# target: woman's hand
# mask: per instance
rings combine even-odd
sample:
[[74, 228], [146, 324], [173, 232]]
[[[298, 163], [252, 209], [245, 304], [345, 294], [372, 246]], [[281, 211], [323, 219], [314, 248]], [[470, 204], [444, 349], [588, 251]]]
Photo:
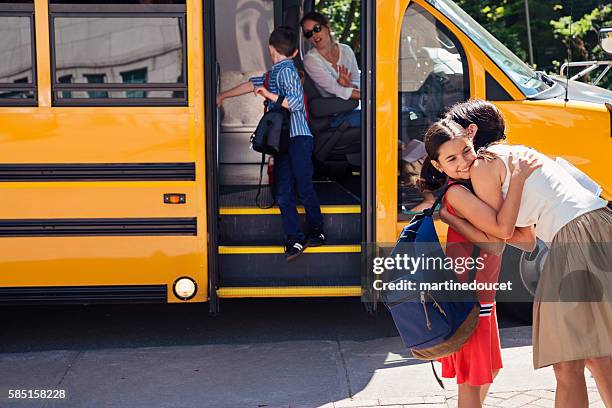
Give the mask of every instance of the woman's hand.
[[337, 81], [341, 86], [346, 87], [352, 87], [350, 72], [349, 72], [348, 68], [342, 65], [338, 65], [338, 72], [339, 76], [337, 80]]
[[521, 180], [525, 180], [538, 168], [542, 167], [543, 163], [539, 162], [536, 156], [533, 152], [528, 152], [530, 153], [525, 153], [515, 158], [511, 153], [509, 156], [508, 163], [511, 176], [513, 178]]
[[451, 220], [452, 215], [447, 209], [445, 205], [442, 205], [440, 208], [439, 212], [439, 216], [442, 221], [446, 224], [449, 224], [450, 218]]

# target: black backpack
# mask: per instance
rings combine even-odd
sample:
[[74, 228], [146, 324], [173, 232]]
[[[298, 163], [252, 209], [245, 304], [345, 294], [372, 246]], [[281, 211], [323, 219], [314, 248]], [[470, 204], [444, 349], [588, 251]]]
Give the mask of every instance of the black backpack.
[[279, 96], [274, 108], [266, 111], [259, 123], [255, 131], [252, 135], [250, 140], [252, 149], [265, 155], [275, 155], [286, 152], [288, 148], [290, 125], [290, 112], [281, 105], [284, 100], [284, 96]]
[[[261, 192], [261, 187], [266, 154], [274, 156], [288, 151], [290, 136], [290, 111], [281, 106], [285, 96], [279, 95], [273, 109], [268, 109], [269, 104], [267, 100], [264, 103], [264, 114], [259, 123], [255, 131], [250, 137], [251, 148], [255, 151], [262, 153], [258, 188], [255, 201], [258, 207], [264, 209], [270, 208], [275, 204], [274, 189], [272, 185], [272, 193], [273, 199], [271, 204], [267, 205], [260, 204], [259, 199]], [[264, 82], [264, 87], [268, 90], [269, 82], [269, 71]]]

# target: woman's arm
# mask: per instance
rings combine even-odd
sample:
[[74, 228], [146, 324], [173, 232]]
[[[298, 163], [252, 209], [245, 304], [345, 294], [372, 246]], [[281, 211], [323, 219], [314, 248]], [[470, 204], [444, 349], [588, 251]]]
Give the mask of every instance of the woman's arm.
[[505, 246], [504, 240], [480, 231], [464, 219], [451, 214], [445, 207], [442, 207], [439, 214], [441, 219], [452, 228], [468, 240], [487, 252], [496, 255], [500, 255], [503, 253]]
[[347, 66], [348, 76], [352, 87], [360, 90], [361, 78], [361, 74], [359, 68], [354, 51], [349, 45], [345, 44], [341, 44], [342, 50], [345, 54], [345, 61], [347, 62]]
[[527, 227], [515, 227], [514, 233], [511, 238], [507, 240], [507, 243], [517, 248], [527, 252], [531, 252], [535, 249], [536, 245], [536, 237], [535, 233], [534, 226]]
[[353, 95], [354, 88], [348, 87], [342, 87], [337, 81], [323, 66], [323, 62], [320, 58], [309, 53], [304, 58], [304, 67], [310, 78], [321, 88], [330, 94], [331, 94], [346, 100], [350, 99]]
[[[530, 154], [514, 160], [511, 166], [511, 176], [509, 189], [505, 200], [500, 203], [498, 199], [501, 195], [500, 173], [489, 166], [473, 165], [470, 173], [475, 191], [478, 197], [468, 192], [463, 193], [460, 189], [453, 189], [450, 196], [460, 194], [468, 199], [453, 199], [450, 204], [479, 230], [505, 240], [512, 236], [518, 215], [523, 187], [526, 179], [533, 171], [542, 166]], [[484, 196], [495, 205], [500, 206], [498, 211], [479, 199]], [[484, 193], [482, 188], [483, 179], [488, 187]], [[494, 198], [488, 198], [488, 194], [492, 194]], [[504, 165], [500, 161], [499, 165]], [[475, 186], [479, 185], [480, 189]]]

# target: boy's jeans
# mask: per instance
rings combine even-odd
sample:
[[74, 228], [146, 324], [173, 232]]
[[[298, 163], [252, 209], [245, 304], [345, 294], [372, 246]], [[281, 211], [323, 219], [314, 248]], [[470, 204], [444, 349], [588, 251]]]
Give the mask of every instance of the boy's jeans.
[[276, 199], [281, 211], [283, 229], [288, 239], [294, 241], [302, 241], [305, 237], [300, 228], [300, 224], [296, 206], [295, 194], [296, 190], [305, 209], [307, 221], [311, 229], [322, 229], [323, 220], [317, 195], [314, 189], [312, 180], [313, 174], [312, 156], [313, 146], [313, 136], [295, 136], [290, 138], [288, 152], [277, 156], [275, 160], [276, 184]]

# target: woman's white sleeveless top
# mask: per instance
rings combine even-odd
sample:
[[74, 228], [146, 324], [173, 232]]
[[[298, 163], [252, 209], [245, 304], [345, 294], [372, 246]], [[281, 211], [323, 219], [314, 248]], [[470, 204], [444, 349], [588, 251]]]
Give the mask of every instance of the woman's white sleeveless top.
[[499, 156], [506, 168], [506, 175], [502, 187], [503, 198], [505, 198], [509, 189], [510, 177], [508, 159], [510, 152], [515, 157], [528, 151], [533, 152], [544, 165], [533, 172], [526, 180], [522, 195], [516, 226], [522, 227], [535, 224], [535, 232], [537, 237], [549, 245], [558, 231], [569, 222], [581, 215], [593, 210], [605, 207], [607, 202], [584, 188], [564, 169], [552, 159], [528, 147], [519, 145], [497, 144], [488, 146], [487, 150]]

